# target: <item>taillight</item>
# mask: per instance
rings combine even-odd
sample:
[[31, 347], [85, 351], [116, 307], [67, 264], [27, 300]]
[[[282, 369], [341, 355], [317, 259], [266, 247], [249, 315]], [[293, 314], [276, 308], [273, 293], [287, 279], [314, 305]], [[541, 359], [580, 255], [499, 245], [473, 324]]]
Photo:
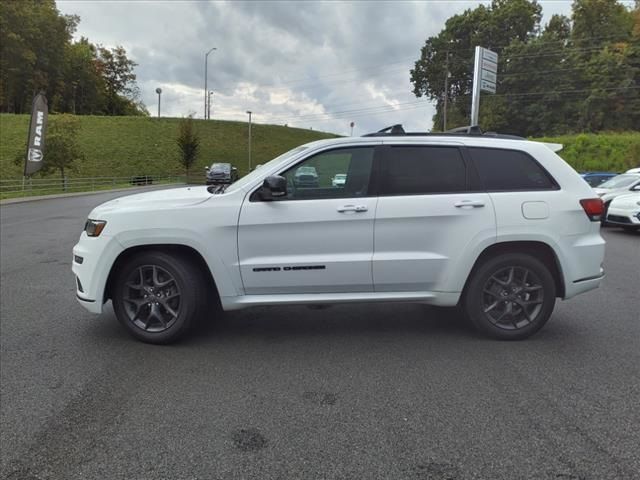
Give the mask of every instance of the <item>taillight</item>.
[[601, 221], [604, 210], [604, 204], [601, 198], [592, 198], [590, 199], [583, 199], [579, 201], [589, 219], [592, 221]]

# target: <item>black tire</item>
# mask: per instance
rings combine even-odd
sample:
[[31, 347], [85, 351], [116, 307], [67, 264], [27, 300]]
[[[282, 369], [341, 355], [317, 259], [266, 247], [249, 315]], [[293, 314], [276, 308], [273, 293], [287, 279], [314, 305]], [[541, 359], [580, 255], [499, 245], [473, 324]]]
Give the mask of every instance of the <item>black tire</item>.
[[554, 279], [548, 267], [535, 257], [527, 254], [510, 253], [488, 259], [475, 269], [463, 295], [463, 307], [465, 314], [478, 331], [491, 337], [503, 340], [520, 340], [530, 337], [544, 326], [550, 317], [555, 305], [556, 291]]
[[131, 257], [119, 269], [115, 278], [112, 301], [116, 317], [132, 336], [146, 343], [159, 344], [167, 344], [177, 341], [188, 332], [202, 312], [202, 299], [207, 297], [201, 269], [188, 258], [184, 256], [156, 251], [147, 251]]

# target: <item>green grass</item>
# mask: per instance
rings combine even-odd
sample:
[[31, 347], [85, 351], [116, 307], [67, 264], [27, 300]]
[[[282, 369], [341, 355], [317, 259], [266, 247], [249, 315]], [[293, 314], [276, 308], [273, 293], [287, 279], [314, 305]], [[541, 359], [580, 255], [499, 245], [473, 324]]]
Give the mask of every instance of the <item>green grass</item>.
[[[78, 171], [69, 175], [73, 177], [156, 175], [183, 174], [183, 170], [178, 161], [179, 155], [176, 140], [179, 118], [168, 118], [79, 116], [81, 126], [79, 143], [87, 159], [78, 165]], [[199, 158], [191, 170], [192, 174], [204, 177], [204, 167], [216, 161], [233, 163], [242, 175], [248, 171], [248, 124], [243, 122], [195, 120], [195, 128], [200, 137], [201, 144]], [[329, 133], [272, 125], [252, 124], [252, 165], [264, 163], [284, 152], [304, 143], [335, 136]], [[5, 179], [22, 177], [23, 165], [15, 165], [13, 161], [16, 155], [24, 151], [29, 121], [29, 115], [1, 114], [0, 119], [0, 178]], [[55, 114], [49, 117], [55, 121]]]
[[634, 167], [640, 167], [640, 132], [610, 133], [584, 134], [539, 138], [534, 140], [563, 144], [564, 148], [558, 154], [578, 171], [599, 171], [622, 172]]

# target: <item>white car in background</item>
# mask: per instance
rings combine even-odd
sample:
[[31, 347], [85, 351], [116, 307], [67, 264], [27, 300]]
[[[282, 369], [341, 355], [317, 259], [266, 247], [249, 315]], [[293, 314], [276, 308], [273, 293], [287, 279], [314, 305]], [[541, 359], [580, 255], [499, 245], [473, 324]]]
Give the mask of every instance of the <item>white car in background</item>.
[[611, 225], [619, 226], [627, 230], [640, 230], [640, 192], [625, 195], [621, 195], [612, 200], [607, 213], [606, 222]]
[[335, 187], [344, 187], [346, 183], [347, 175], [348, 174], [341, 173], [337, 173], [332, 179], [332, 186]]
[[593, 189], [602, 200], [604, 204], [605, 212], [604, 218], [612, 200], [618, 196], [640, 191], [640, 173], [625, 173], [616, 176], [599, 185], [599, 186]]
[[626, 171], [625, 173], [631, 174], [632, 173], [640, 174], [640, 167], [636, 168], [633, 168]]

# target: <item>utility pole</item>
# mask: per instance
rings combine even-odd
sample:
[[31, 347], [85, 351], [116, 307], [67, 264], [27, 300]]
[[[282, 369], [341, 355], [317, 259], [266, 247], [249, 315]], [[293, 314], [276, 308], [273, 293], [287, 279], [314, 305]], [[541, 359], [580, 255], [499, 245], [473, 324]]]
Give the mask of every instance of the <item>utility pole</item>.
[[210, 119], [211, 115], [211, 97], [212, 97], [214, 92], [209, 90], [208, 95], [207, 114], [207, 118]]
[[205, 55], [205, 67], [204, 74], [205, 78], [204, 93], [204, 118], [207, 119], [208, 93], [208, 71], [207, 73], [208, 67], [208, 57], [211, 52], [218, 49], [215, 48], [217, 47], [212, 47]]
[[248, 134], [248, 159], [249, 171], [251, 171], [251, 144], [252, 136], [251, 138], [252, 118], [252, 111], [248, 111], [245, 112], [249, 115]]
[[445, 69], [444, 95], [443, 125], [443, 132], [447, 130], [447, 121], [448, 99], [448, 90], [449, 68], [448, 69], [449, 61], [449, 50], [446, 54]]

